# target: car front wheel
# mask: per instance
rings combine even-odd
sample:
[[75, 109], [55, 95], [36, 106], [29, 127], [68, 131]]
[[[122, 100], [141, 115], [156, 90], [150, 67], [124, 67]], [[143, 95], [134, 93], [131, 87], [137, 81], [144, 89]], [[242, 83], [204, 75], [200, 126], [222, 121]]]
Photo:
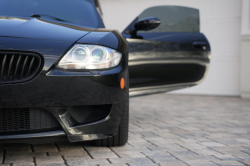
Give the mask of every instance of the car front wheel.
[[104, 139], [97, 140], [93, 141], [94, 145], [99, 146], [106, 146], [104, 147], [111, 146], [122, 146], [126, 144], [128, 140], [128, 136], [129, 118], [129, 93], [127, 89], [125, 100], [123, 113], [122, 115], [120, 124], [119, 129], [116, 135], [112, 137]]

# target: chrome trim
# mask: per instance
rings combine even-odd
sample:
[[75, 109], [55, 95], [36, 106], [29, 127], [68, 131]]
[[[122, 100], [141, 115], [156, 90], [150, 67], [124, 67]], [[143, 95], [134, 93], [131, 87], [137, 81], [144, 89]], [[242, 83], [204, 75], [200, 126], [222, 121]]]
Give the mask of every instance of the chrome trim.
[[168, 60], [162, 59], [158, 60], [151, 60], [145, 61], [147, 60], [142, 61], [144, 60], [138, 61], [129, 61], [129, 66], [137, 65], [148, 64], [196, 64], [208, 67], [209, 65], [208, 63], [203, 61], [204, 60], [194, 60], [182, 59], [172, 60], [166, 59]]
[[60, 130], [56, 131], [45, 132], [37, 133], [25, 134], [9, 135], [2, 135], [1, 134], [0, 139], [15, 139], [30, 138], [45, 137], [58, 136], [62, 136], [66, 135], [64, 131]]
[[159, 86], [149, 87], [137, 88], [133, 88], [129, 89], [129, 97], [133, 97], [143, 95], [151, 94], [162, 93], [175, 90], [181, 89], [197, 85], [199, 83], [195, 83], [195, 82], [193, 83], [185, 83], [179, 84], [167, 85]]

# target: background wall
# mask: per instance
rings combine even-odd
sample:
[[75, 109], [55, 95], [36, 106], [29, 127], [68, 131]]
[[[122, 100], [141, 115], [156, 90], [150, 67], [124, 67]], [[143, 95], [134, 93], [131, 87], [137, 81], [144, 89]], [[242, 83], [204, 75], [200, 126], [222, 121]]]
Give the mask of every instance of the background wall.
[[173, 93], [198, 94], [219, 95], [240, 96], [240, 66], [241, 34], [241, 24], [242, 4], [242, 0], [100, 0], [101, 6], [104, 14], [103, 17], [106, 27], [110, 29], [116, 29], [122, 32], [130, 22], [146, 8], [159, 5], [176, 5], [196, 8], [200, 10], [200, 24], [201, 32], [204, 33], [210, 42], [212, 53], [212, 60], [208, 74], [204, 82], [198, 86], [182, 90], [176, 91]]
[[241, 35], [241, 87], [241, 97], [246, 98], [250, 98], [250, 0], [243, 0], [242, 9], [242, 16]]

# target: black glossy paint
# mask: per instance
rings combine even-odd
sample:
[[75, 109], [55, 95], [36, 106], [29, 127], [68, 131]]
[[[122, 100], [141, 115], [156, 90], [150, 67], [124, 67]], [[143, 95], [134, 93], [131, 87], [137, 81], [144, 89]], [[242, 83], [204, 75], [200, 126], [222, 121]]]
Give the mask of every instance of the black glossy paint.
[[161, 23], [160, 19], [159, 19], [155, 17], [148, 17], [141, 19], [135, 22], [133, 27], [127, 28], [132, 30], [125, 30], [130, 34], [131, 34], [132, 37], [137, 37], [137, 32], [141, 30], [143, 31], [147, 31], [157, 28]]
[[124, 37], [127, 38], [129, 45], [129, 64], [130, 86], [130, 96], [135, 96], [169, 91], [183, 88], [184, 87], [194, 86], [202, 81], [207, 71], [210, 60], [210, 46], [205, 36], [201, 33], [178, 33], [137, 33], [136, 36], [133, 34], [127, 34], [123, 33]]
[[54, 40], [61, 41], [67, 41], [74, 42], [83, 36], [89, 33], [90, 29], [89, 29], [78, 27], [78, 29], [74, 29], [73, 25], [71, 28], [69, 25], [61, 24], [55, 22], [51, 22], [37, 19], [38, 18], [30, 18], [32, 19], [24, 18], [16, 18], [4, 17], [0, 17], [0, 26], [1, 24], [0, 36], [9, 37], [25, 38], [36, 39]]
[[[60, 71], [55, 68], [56, 61], [70, 48], [73, 43], [69, 42], [42, 40], [18, 38], [2, 37], [0, 39], [0, 50], [14, 50], [18, 52], [18, 50], [36, 52], [42, 54], [45, 60], [44, 67], [40, 75], [35, 79], [28, 83], [22, 84], [4, 85], [0, 85], [0, 108], [40, 107], [52, 112], [58, 119], [64, 128], [67, 135], [72, 141], [76, 140], [80, 141], [79, 138], [75, 138], [69, 135], [85, 135], [85, 139], [88, 134], [114, 134], [118, 130], [123, 105], [122, 101], [125, 95], [124, 94], [128, 87], [128, 83], [126, 82], [125, 90], [120, 88], [120, 80], [123, 76], [127, 82], [127, 68], [128, 58], [127, 54], [123, 54], [123, 59], [121, 64], [117, 68], [99, 72], [92, 71], [80, 72], [75, 72], [79, 75], [75, 77], [74, 73], [66, 71]], [[102, 104], [112, 104], [112, 110], [107, 120], [102, 121], [87, 125], [70, 127], [66, 125], [71, 121], [66, 116], [63, 120], [59, 115], [67, 115], [67, 107], [71, 106], [94, 105], [99, 105]], [[127, 47], [127, 43], [124, 43], [124, 47]]]
[[24, 17], [35, 17], [47, 20], [57, 21], [64, 22], [67, 24], [71, 24], [71, 23], [79, 25], [84, 27], [95, 28], [104, 28], [104, 26], [98, 11], [99, 8], [97, 3], [93, 1], [85, 0], [74, 0], [70, 1], [64, 0], [65, 1], [57, 0], [32, 0], [32, 2], [28, 0], [0, 0], [0, 16], [11, 17], [17, 17], [15, 16]]
[[78, 40], [78, 43], [92, 44], [103, 45], [107, 46], [111, 48], [116, 49], [118, 48], [119, 43], [118, 39], [112, 31], [106, 32], [98, 32], [94, 31], [92, 32], [88, 35]]
[[161, 22], [159, 21], [161, 20], [155, 17], [148, 17], [146, 18], [145, 18], [138, 20], [134, 26], [135, 29], [137, 30], [141, 30], [146, 31], [151, 30], [157, 28], [160, 24]]

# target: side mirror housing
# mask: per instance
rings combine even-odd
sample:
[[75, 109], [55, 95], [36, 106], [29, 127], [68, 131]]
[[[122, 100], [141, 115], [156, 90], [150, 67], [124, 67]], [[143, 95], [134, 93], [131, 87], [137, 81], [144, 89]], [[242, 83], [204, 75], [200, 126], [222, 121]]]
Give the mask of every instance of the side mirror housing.
[[134, 28], [136, 31], [141, 30], [146, 31], [154, 29], [159, 26], [161, 22], [160, 19], [159, 19], [155, 17], [146, 17], [148, 18], [144, 18], [139, 20], [135, 23]]

